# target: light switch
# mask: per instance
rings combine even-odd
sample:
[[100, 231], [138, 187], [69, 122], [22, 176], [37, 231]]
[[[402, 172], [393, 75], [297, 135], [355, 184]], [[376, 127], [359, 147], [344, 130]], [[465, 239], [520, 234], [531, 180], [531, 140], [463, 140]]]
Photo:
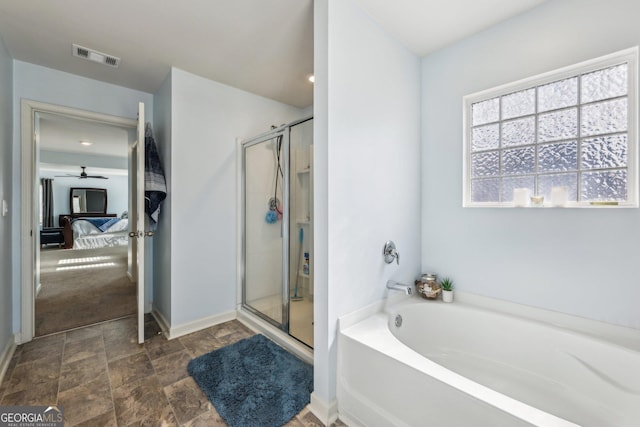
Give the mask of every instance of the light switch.
[[8, 204], [6, 200], [2, 200], [2, 215], [3, 217], [7, 215], [8, 211]]

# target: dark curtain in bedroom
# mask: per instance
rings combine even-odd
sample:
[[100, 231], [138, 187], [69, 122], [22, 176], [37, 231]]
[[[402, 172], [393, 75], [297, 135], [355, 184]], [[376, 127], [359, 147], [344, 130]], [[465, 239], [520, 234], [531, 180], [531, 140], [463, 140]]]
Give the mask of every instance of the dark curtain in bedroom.
[[54, 221], [53, 188], [53, 179], [49, 178], [41, 178], [42, 196], [42, 214], [43, 228], [54, 227]]

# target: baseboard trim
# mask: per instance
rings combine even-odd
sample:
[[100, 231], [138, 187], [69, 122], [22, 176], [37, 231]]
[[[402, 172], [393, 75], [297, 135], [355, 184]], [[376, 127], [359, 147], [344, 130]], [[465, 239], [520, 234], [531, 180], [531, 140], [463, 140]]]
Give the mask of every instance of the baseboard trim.
[[338, 407], [337, 402], [335, 399], [330, 402], [327, 402], [321, 398], [314, 392], [312, 392], [310, 398], [309, 410], [325, 425], [329, 426], [337, 420], [338, 416]]
[[176, 326], [168, 326], [166, 334], [167, 339], [173, 339], [222, 323], [236, 319], [236, 311], [234, 310], [199, 319]]
[[2, 351], [0, 355], [0, 385], [3, 381], [6, 373], [11, 360], [16, 349], [16, 337], [14, 334], [7, 343]]
[[169, 323], [159, 310], [153, 305], [152, 304], [151, 314], [154, 318], [158, 324], [162, 331], [164, 336], [168, 337], [169, 327]]

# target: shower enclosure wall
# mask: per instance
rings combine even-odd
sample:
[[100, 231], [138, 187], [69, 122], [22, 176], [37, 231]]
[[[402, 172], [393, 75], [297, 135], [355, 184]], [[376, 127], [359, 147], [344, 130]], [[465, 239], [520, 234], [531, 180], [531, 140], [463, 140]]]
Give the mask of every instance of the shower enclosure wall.
[[241, 195], [243, 215], [242, 238], [242, 309], [280, 329], [309, 347], [313, 347], [313, 193], [313, 118], [283, 126], [242, 143], [242, 182]]

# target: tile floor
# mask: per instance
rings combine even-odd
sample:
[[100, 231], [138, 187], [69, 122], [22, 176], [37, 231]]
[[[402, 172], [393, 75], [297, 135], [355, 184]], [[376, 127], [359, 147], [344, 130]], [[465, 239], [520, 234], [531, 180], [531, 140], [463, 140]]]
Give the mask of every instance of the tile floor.
[[[37, 339], [17, 348], [0, 388], [0, 405], [42, 405], [55, 404], [64, 407], [65, 426], [127, 426], [134, 425], [157, 426], [227, 426], [186, 370], [187, 364], [191, 359], [255, 334], [238, 321], [228, 322], [170, 341], [157, 334], [157, 326], [150, 321], [145, 331], [151, 336], [142, 346], [136, 343], [135, 318], [129, 317]], [[323, 425], [306, 407], [288, 423], [286, 427], [315, 427]], [[339, 421], [331, 427], [345, 426]]]

